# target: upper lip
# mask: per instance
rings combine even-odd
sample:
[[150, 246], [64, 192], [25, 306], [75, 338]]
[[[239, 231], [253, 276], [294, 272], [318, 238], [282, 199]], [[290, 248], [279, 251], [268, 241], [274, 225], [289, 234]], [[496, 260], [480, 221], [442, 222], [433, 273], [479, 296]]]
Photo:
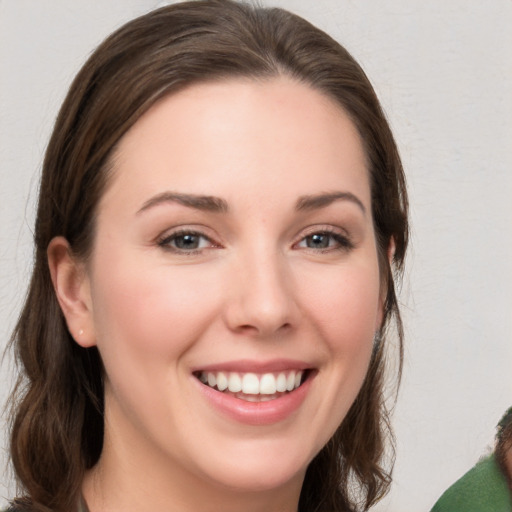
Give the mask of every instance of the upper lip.
[[289, 370], [304, 370], [311, 369], [312, 365], [304, 361], [289, 359], [277, 359], [264, 361], [243, 359], [244, 360], [235, 360], [209, 364], [204, 366], [199, 366], [192, 369], [192, 372], [204, 371], [205, 372], [213, 372], [220, 371], [246, 373], [250, 372], [255, 373], [267, 373], [284, 371]]

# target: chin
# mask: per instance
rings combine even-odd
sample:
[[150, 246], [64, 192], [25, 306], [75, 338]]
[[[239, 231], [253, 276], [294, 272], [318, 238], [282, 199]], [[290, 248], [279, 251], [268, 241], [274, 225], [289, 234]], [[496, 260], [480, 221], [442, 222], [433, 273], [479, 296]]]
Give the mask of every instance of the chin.
[[282, 448], [269, 451], [256, 447], [257, 455], [253, 455], [241, 452], [237, 457], [228, 457], [204, 469], [210, 480], [227, 489], [243, 493], [260, 492], [279, 490], [289, 486], [301, 488], [302, 484], [310, 458], [299, 454], [297, 449], [286, 449]]

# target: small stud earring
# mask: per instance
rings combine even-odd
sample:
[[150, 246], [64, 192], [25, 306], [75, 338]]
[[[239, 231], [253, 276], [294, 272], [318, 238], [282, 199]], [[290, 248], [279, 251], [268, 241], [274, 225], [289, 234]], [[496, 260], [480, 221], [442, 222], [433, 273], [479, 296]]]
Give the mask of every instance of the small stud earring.
[[84, 333], [83, 329], [80, 329], [79, 332], [79, 336], [82, 336]]

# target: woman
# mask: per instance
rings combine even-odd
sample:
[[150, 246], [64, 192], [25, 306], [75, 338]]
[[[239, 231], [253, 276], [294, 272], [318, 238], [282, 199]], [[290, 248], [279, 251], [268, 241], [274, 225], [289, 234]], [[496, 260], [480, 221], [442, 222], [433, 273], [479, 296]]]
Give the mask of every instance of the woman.
[[154, 11], [123, 26], [99, 47], [78, 74], [61, 109], [45, 157], [35, 232], [36, 258], [28, 297], [12, 340], [24, 369], [14, 400], [11, 445], [12, 461], [24, 494], [13, 506], [15, 510], [228, 510], [333, 511], [367, 509], [386, 492], [391, 478], [385, 466], [388, 419], [383, 397], [386, 335], [392, 319], [402, 339], [393, 270], [401, 271], [407, 244], [407, 202], [404, 179], [395, 143], [371, 85], [353, 58], [328, 36], [296, 16], [278, 9], [263, 9], [225, 0], [184, 2]]

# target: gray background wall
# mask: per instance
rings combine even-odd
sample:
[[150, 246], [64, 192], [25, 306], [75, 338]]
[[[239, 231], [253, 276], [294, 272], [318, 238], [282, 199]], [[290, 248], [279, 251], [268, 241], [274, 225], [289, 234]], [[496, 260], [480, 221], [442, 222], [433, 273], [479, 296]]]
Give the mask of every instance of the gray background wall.
[[[377, 510], [400, 512], [428, 510], [442, 490], [477, 460], [492, 445], [494, 426], [512, 398], [512, 66], [512, 3], [508, 0], [433, 0], [426, 2], [419, 0], [266, 0], [262, 3], [282, 6], [306, 17], [338, 39], [357, 57], [375, 85], [398, 140], [409, 180], [413, 234], [406, 282], [402, 294], [407, 340], [404, 380], [394, 419], [399, 444], [393, 491]], [[122, 23], [157, 6], [158, 0], [42, 0], [0, 0], [0, 346], [5, 346], [23, 298], [31, 259], [31, 231], [40, 165], [53, 120], [70, 81], [89, 53], [105, 36]], [[0, 454], [0, 507], [15, 491], [8, 475], [5, 445]], [[0, 368], [0, 399], [3, 403], [12, 380], [12, 363], [8, 357]]]

